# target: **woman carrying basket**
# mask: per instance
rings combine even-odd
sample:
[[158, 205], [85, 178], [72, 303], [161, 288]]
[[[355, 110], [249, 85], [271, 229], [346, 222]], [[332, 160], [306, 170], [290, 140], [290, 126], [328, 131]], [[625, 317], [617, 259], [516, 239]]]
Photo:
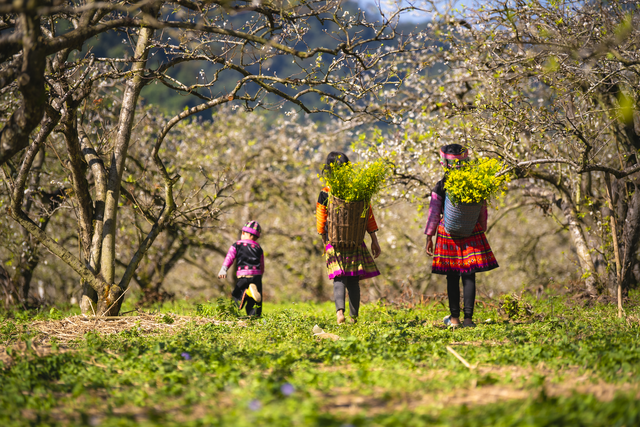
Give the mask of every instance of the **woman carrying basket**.
[[[359, 280], [374, 277], [380, 274], [373, 260], [381, 254], [381, 250], [376, 235], [378, 228], [372, 209], [369, 205], [366, 229], [371, 238], [371, 249], [372, 257], [364, 242], [354, 247], [335, 247], [329, 242], [328, 231], [328, 208], [331, 189], [325, 186], [319, 195], [316, 207], [316, 219], [317, 231], [322, 237], [325, 251], [327, 275], [334, 283], [334, 295], [337, 319], [337, 324], [343, 324], [345, 320], [345, 291], [348, 291], [351, 322], [356, 323], [358, 315], [360, 302], [360, 291]], [[323, 170], [323, 174], [331, 174], [333, 170], [349, 163], [349, 159], [344, 153], [335, 151], [328, 154]]]
[[[426, 228], [424, 232], [427, 236], [426, 243], [426, 254], [433, 256], [432, 273], [446, 275], [450, 315], [444, 318], [444, 324], [454, 326], [475, 327], [473, 320], [476, 290], [475, 273], [492, 270], [499, 267], [486, 238], [485, 233], [487, 226], [487, 213], [486, 200], [482, 205], [477, 220], [473, 219], [475, 223], [470, 235], [464, 237], [454, 236], [446, 230], [443, 216], [445, 208], [445, 185], [449, 171], [453, 168], [462, 166], [468, 159], [468, 149], [458, 144], [451, 144], [442, 147], [440, 151], [441, 163], [445, 170], [444, 176], [436, 185], [432, 191]], [[463, 283], [464, 320], [461, 325], [460, 318], [460, 291], [459, 287], [460, 277]], [[436, 234], [435, 251], [433, 238]]]

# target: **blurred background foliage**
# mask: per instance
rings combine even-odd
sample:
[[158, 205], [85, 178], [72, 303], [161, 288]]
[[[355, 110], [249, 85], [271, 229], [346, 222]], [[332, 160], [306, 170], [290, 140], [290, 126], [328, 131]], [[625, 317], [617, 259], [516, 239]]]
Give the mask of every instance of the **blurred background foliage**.
[[[357, 148], [359, 142], [355, 132], [342, 130], [340, 123], [318, 124], [309, 119], [292, 114], [273, 121], [264, 114], [225, 107], [216, 111], [211, 120], [198, 119], [182, 122], [172, 134], [164, 152], [168, 168], [180, 163], [181, 180], [176, 191], [178, 203], [189, 199], [206, 183], [203, 191], [216, 196], [218, 209], [198, 227], [181, 223], [179, 217], [151, 248], [138, 271], [129, 297], [150, 302], [165, 298], [212, 298], [227, 295], [232, 288], [234, 276], [222, 281], [216, 277], [227, 249], [239, 236], [242, 225], [249, 219], [258, 220], [264, 230], [260, 242], [265, 252], [266, 270], [264, 277], [266, 301], [324, 301], [332, 297], [331, 282], [326, 278], [321, 240], [315, 230], [315, 204], [322, 185], [318, 177], [328, 151], [343, 150], [355, 161], [367, 159]], [[524, 287], [531, 288], [579, 278], [579, 271], [567, 234], [554, 218], [534, 203], [522, 203], [522, 194], [514, 191], [492, 203], [489, 214], [489, 240], [502, 268], [478, 276], [479, 291], [489, 295]], [[378, 234], [383, 253], [376, 261], [383, 275], [363, 282], [363, 299], [370, 301], [432, 294], [445, 291], [445, 277], [430, 274], [430, 259], [424, 252], [424, 230], [428, 205], [427, 191], [412, 202], [396, 195], [396, 186], [388, 186], [373, 202], [375, 215], [380, 228]], [[145, 198], [133, 199], [122, 196], [121, 237], [129, 241], [118, 254], [118, 264], [122, 270], [151, 225], [134, 211], [149, 208], [162, 201], [162, 188], [157, 187], [155, 172], [145, 167], [151, 161], [144, 149], [164, 115], [153, 107], [145, 107], [139, 112], [142, 119], [134, 131], [132, 156], [142, 160], [130, 163], [123, 179], [128, 194], [143, 194]], [[41, 261], [34, 272], [31, 299], [49, 303], [77, 300], [81, 289], [71, 270], [41, 247], [36, 250]], [[19, 269], [22, 235], [21, 228], [5, 219], [1, 221], [2, 244], [0, 256], [10, 277]], [[58, 215], [52, 215], [51, 225], [58, 239], [76, 239], [74, 217], [64, 214], [64, 203]], [[50, 182], [42, 185], [44, 192], [53, 193], [60, 183]], [[433, 185], [441, 177], [435, 172], [424, 180]], [[426, 162], [437, 164], [438, 156], [435, 148]], [[45, 161], [58, 162], [53, 152]], [[93, 132], [101, 132], [97, 125]]]

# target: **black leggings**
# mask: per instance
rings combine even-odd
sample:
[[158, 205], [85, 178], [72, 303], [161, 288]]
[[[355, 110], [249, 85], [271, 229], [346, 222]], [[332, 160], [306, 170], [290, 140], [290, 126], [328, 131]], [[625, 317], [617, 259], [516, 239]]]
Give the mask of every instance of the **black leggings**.
[[459, 283], [460, 277], [462, 277], [464, 306], [464, 319], [472, 319], [474, 309], [476, 292], [475, 279], [475, 273], [470, 273], [468, 274], [447, 274], [447, 290], [451, 317], [456, 318], [460, 318], [460, 292]]
[[345, 287], [347, 292], [348, 291], [350, 315], [353, 319], [358, 317], [360, 301], [360, 297], [359, 276], [340, 276], [335, 278], [334, 279], [334, 296], [336, 311], [345, 310]]

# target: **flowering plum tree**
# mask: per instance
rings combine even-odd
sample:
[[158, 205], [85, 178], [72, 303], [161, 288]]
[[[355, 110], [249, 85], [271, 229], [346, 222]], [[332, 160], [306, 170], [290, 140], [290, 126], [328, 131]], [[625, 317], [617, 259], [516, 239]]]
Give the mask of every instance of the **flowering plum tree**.
[[433, 180], [434, 168], [430, 164], [438, 146], [448, 143], [465, 143], [478, 153], [497, 156], [509, 164], [507, 171], [519, 178], [513, 185], [538, 198], [547, 211], [558, 205], [564, 218], [563, 225], [570, 233], [588, 293], [594, 295], [602, 291], [607, 283], [625, 293], [634, 283], [640, 237], [640, 204], [638, 151], [640, 147], [640, 49], [640, 15], [635, 1], [603, 1], [585, 2], [568, 0], [550, 1], [485, 1], [481, 7], [441, 16], [438, 21], [440, 38], [427, 56], [424, 52], [407, 54], [402, 60], [413, 71], [388, 107], [401, 125], [402, 132], [370, 149], [382, 155], [396, 154], [396, 181], [403, 186], [406, 195], [423, 191]]
[[[396, 70], [382, 62], [384, 58], [420, 48], [414, 35], [399, 35], [396, 31], [399, 16], [415, 8], [411, 5], [369, 20], [364, 11], [350, 11], [337, 1], [270, 2], [240, 2], [187, 0], [173, 1], [155, 0], [138, 2], [38, 0], [0, 4], [0, 88], [3, 98], [4, 125], [0, 131], [0, 163], [10, 198], [6, 212], [34, 238], [73, 269], [87, 286], [82, 309], [88, 313], [117, 315], [124, 293], [155, 238], [179, 217], [193, 222], [214, 209], [216, 198], [202, 192], [188, 205], [176, 203], [175, 188], [181, 181], [180, 164], [168, 164], [162, 159], [173, 128], [182, 120], [228, 103], [250, 110], [282, 99], [305, 113], [322, 112], [338, 116], [338, 104], [355, 114], [384, 115], [384, 111], [368, 106], [362, 98], [400, 80]], [[157, 82], [200, 100], [197, 104], [167, 120], [146, 125], [145, 149], [151, 161], [139, 169], [155, 168], [162, 195], [145, 211], [137, 201], [150, 195], [123, 192], [125, 172], [131, 161], [132, 134], [141, 119], [135, 116], [143, 87]], [[65, 169], [56, 181], [69, 183], [65, 195], [77, 221], [78, 249], [64, 244], [36, 223], [25, 208], [25, 193], [38, 155], [47, 144]], [[118, 280], [115, 271], [119, 230], [133, 225], [117, 221], [124, 195], [151, 225], [142, 237]], [[214, 64], [213, 75], [196, 81], [180, 80], [168, 71], [192, 63]], [[114, 33], [122, 36], [122, 47], [111, 46], [101, 55], [85, 50], [99, 36], [105, 38]], [[270, 72], [268, 62], [284, 58], [293, 62], [290, 74], [278, 76]], [[320, 22], [329, 36], [322, 45], [316, 45], [308, 32], [311, 22]], [[104, 104], [117, 115], [111, 120], [103, 119], [93, 107]], [[156, 55], [163, 59], [155, 63], [149, 59]], [[51, 138], [53, 131], [62, 138]]]

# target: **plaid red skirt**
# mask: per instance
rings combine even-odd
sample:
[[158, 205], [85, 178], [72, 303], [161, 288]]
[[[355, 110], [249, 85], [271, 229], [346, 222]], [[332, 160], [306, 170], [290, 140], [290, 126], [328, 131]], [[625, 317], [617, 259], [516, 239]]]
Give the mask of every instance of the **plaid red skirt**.
[[487, 271], [497, 268], [498, 264], [496, 260], [483, 230], [479, 223], [477, 223], [471, 235], [465, 238], [455, 238], [448, 234], [445, 229], [443, 220], [441, 220], [438, 227], [437, 231], [432, 268], [432, 273], [439, 274], [444, 274], [455, 273], [460, 274]]

